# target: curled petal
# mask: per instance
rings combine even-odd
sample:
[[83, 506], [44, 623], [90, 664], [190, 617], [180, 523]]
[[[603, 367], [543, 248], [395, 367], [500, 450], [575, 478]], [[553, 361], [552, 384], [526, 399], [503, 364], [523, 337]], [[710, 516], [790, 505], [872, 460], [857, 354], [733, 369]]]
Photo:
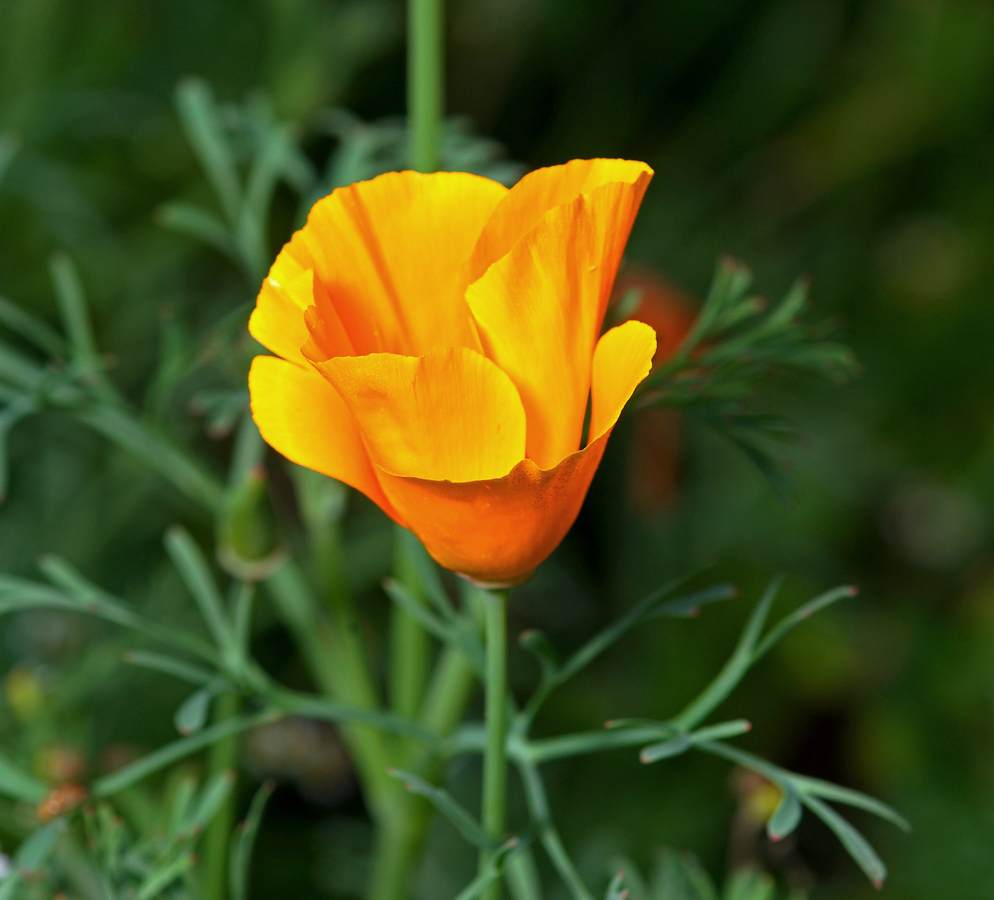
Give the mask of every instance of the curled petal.
[[305, 367], [274, 357], [261, 356], [254, 358], [249, 376], [252, 415], [265, 441], [291, 461], [339, 480], [359, 490], [380, 506], [389, 516], [402, 525], [407, 524], [386, 497], [378, 481], [351, 414], [335, 389], [310, 366]]
[[478, 346], [462, 295], [465, 266], [485, 222], [508, 189], [488, 179], [464, 173], [434, 173], [399, 172], [338, 189], [314, 205], [304, 228], [297, 232], [275, 261], [269, 277], [282, 285], [304, 270], [313, 270], [325, 293], [317, 299], [319, 312], [325, 297], [333, 306], [356, 353], [387, 352], [418, 356], [437, 346]]
[[550, 468], [579, 447], [590, 384], [591, 362], [609, 296], [627, 239], [649, 178], [645, 173], [633, 183], [611, 182], [547, 212], [527, 236], [468, 288], [466, 295], [486, 355], [511, 377], [521, 396], [528, 420], [527, 454], [541, 468]]
[[476, 243], [469, 267], [468, 283], [478, 280], [491, 264], [507, 254], [519, 240], [535, 226], [545, 213], [554, 208], [571, 202], [582, 194], [589, 194], [602, 185], [614, 182], [633, 184], [644, 182], [642, 191], [654, 172], [643, 162], [613, 159], [593, 159], [589, 160], [574, 160], [562, 165], [543, 168], [528, 173], [508, 192], [493, 211]]
[[631, 320], [609, 330], [599, 340], [593, 357], [591, 385], [591, 413], [589, 429], [590, 440], [594, 441], [612, 429], [625, 405], [637, 387], [649, 374], [657, 345], [656, 334], [650, 326], [640, 321]]
[[249, 320], [249, 330], [253, 337], [269, 350], [300, 365], [307, 365], [301, 353], [301, 348], [309, 339], [309, 333], [304, 320], [304, 311], [315, 303], [313, 271], [297, 269], [292, 272], [287, 268], [282, 283], [271, 276], [264, 279], [255, 308]]
[[419, 358], [387, 354], [373, 354], [361, 357], [340, 357], [315, 364], [318, 370], [330, 381], [352, 413], [371, 456], [378, 469], [398, 475], [441, 481], [464, 482], [503, 476], [525, 456], [525, 414], [518, 394], [509, 377], [479, 353], [465, 348], [441, 348]]

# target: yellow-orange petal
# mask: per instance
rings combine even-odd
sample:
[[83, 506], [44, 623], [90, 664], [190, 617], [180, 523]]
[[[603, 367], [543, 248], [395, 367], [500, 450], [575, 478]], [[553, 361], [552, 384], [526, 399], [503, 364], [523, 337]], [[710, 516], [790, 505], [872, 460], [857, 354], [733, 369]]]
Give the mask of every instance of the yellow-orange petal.
[[379, 471], [384, 491], [438, 564], [483, 584], [508, 585], [524, 581], [558, 546], [577, 517], [609, 436], [605, 434], [583, 450], [572, 454], [550, 470], [544, 471], [526, 458], [502, 478], [460, 483], [407, 478]]
[[253, 337], [273, 353], [302, 365], [307, 365], [300, 351], [310, 336], [304, 320], [305, 310], [315, 303], [313, 272], [306, 270], [284, 267], [283, 281], [278, 281], [270, 275], [264, 280], [257, 299], [256, 306], [249, 320], [248, 328]]
[[477, 241], [470, 261], [467, 284], [480, 278], [489, 266], [509, 252], [516, 243], [533, 228], [547, 211], [570, 202], [582, 194], [588, 194], [602, 185], [613, 182], [633, 184], [643, 182], [643, 191], [653, 173], [649, 166], [641, 162], [614, 159], [594, 159], [590, 160], [573, 160], [565, 164], [531, 171], [515, 184], [493, 211]]
[[594, 441], [613, 428], [623, 408], [637, 387], [650, 372], [657, 345], [656, 334], [652, 327], [640, 321], [630, 320], [609, 330], [599, 339], [593, 357], [591, 377], [591, 413], [589, 429], [590, 440]]
[[436, 481], [465, 482], [504, 476], [524, 457], [526, 424], [522, 403], [511, 380], [487, 358], [468, 348], [439, 348], [419, 358], [387, 354], [334, 358], [314, 365], [332, 384], [349, 408], [377, 469], [403, 476], [413, 476]]
[[283, 249], [272, 268], [269, 277], [283, 284], [303, 270], [313, 270], [337, 313], [357, 354], [384, 352], [420, 356], [436, 346], [478, 346], [462, 294], [466, 264], [485, 222], [508, 189], [497, 183], [471, 174], [402, 172], [384, 174], [372, 180], [341, 188], [314, 204], [306, 224]]
[[377, 472], [385, 492], [439, 565], [483, 583], [506, 586], [526, 579], [558, 546], [576, 519], [617, 418], [639, 383], [648, 375], [657, 342], [652, 327], [632, 320], [610, 330], [598, 341], [592, 368], [590, 441], [585, 449], [571, 454], [549, 470], [542, 470], [530, 459], [523, 460], [502, 478], [455, 484]]
[[546, 470], [579, 448], [590, 383], [591, 360], [617, 269], [649, 177], [645, 174], [634, 182], [611, 182], [545, 213], [531, 232], [466, 290], [466, 296], [486, 355], [508, 374], [519, 391], [527, 416], [527, 456]]
[[334, 388], [309, 365], [305, 367], [273, 357], [259, 356], [253, 360], [249, 376], [252, 415], [265, 441], [291, 461], [339, 480], [361, 491], [401, 525], [406, 524], [382, 490], [350, 412]]

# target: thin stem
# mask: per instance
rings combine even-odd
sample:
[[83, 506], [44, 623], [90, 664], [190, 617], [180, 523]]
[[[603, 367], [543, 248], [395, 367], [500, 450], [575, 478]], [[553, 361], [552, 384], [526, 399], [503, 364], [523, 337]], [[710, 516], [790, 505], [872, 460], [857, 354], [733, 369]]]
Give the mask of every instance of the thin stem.
[[412, 166], [420, 172], [434, 172], [439, 168], [442, 121], [444, 113], [444, 0], [408, 0], [408, 108], [412, 149]]
[[537, 766], [529, 762], [519, 761], [518, 767], [521, 775], [527, 802], [532, 816], [538, 826], [541, 841], [551, 861], [575, 900], [594, 900], [573, 864], [551, 819], [548, 801], [543, 782]]
[[[235, 821], [236, 790], [232, 789], [218, 812], [208, 826], [205, 836], [204, 851], [204, 897], [208, 900], [224, 900], [228, 896], [227, 881], [229, 840]], [[239, 736], [230, 734], [213, 744], [210, 751], [208, 765], [210, 776], [227, 771], [231, 772], [233, 778], [237, 770]], [[228, 692], [219, 696], [216, 701], [215, 722], [223, 722], [235, 718], [239, 712], [240, 703], [237, 694]]]
[[[422, 704], [431, 658], [431, 646], [429, 636], [423, 626], [409, 613], [395, 603], [391, 608], [390, 663], [390, 697], [394, 712], [409, 719], [417, 716]], [[406, 543], [398, 533], [395, 539], [394, 570], [399, 581], [406, 586], [418, 603], [423, 603], [416, 568], [406, 549]]]
[[[486, 738], [483, 774], [482, 822], [487, 836], [496, 844], [503, 836], [505, 820], [506, 774], [507, 688], [507, 590], [484, 591], [486, 646], [487, 650], [485, 698]], [[500, 881], [494, 881], [481, 895], [482, 900], [499, 900], [501, 893]], [[484, 871], [492, 859], [492, 851], [483, 850], [480, 856], [480, 872]]]

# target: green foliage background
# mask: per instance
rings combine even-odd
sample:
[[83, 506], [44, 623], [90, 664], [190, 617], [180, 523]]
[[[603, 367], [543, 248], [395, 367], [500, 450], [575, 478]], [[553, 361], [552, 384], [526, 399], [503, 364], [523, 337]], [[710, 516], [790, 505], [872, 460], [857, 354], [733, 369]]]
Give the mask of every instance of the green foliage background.
[[[706, 0], [696, 3], [601, 0], [452, 0], [449, 12], [449, 107], [529, 167], [594, 155], [645, 159], [657, 170], [628, 251], [693, 296], [705, 292], [717, 254], [730, 252], [754, 268], [758, 288], [778, 298], [800, 272], [811, 275], [815, 310], [835, 316], [863, 366], [862, 376], [842, 389], [798, 380], [771, 385], [765, 407], [795, 418], [806, 441], [785, 453], [794, 495], [785, 502], [728, 442], [688, 420], [680, 424], [678, 490], [674, 502], [647, 514], [629, 501], [634, 420], [618, 432], [579, 522], [562, 549], [513, 600], [512, 628], [540, 627], [567, 649], [672, 574], [709, 562], [752, 597], [774, 570], [788, 574], [784, 608], [840, 581], [859, 584], [862, 594], [795, 633], [757, 669], [723, 710], [757, 723], [744, 745], [788, 766], [865, 789], [901, 809], [916, 827], [911, 837], [856, 817], [891, 866], [890, 897], [987, 898], [994, 883], [994, 767], [994, 569], [990, 519], [994, 497], [994, 302], [994, 7], [979, 0]], [[169, 343], [195, 339], [254, 294], [254, 285], [225, 257], [161, 226], [156, 211], [176, 197], [210, 206], [214, 201], [176, 122], [172, 93], [183, 76], [201, 75], [226, 102], [263, 90], [278, 117], [298, 124], [307, 154], [320, 165], [337, 146], [325, 109], [344, 106], [366, 121], [403, 114], [403, 7], [388, 0], [108, 0], [102, 3], [3, 0], [0, 4], [0, 293], [54, 323], [57, 314], [47, 264], [52, 250], [68, 250], [78, 264], [94, 311], [99, 346], [114, 358], [113, 377], [131, 399], [142, 402]], [[51, 414], [23, 420], [10, 433], [10, 490], [0, 513], [0, 570], [27, 575], [40, 553], [60, 553], [95, 581], [177, 625], [193, 616], [161, 551], [161, 534], [175, 520], [208, 535], [209, 523], [164, 483], [69, 419]], [[788, 853], [771, 855], [761, 840], [728, 837], [743, 813], [724, 765], [695, 757], [645, 769], [623, 751], [560, 764], [551, 784], [565, 837], [592, 872], [621, 852], [646, 864], [662, 845], [694, 850], [713, 873], [755, 851], [772, 870], [803, 866], [814, 872], [815, 897], [853, 899], [874, 893], [819, 823], [806, 821]], [[119, 666], [121, 636], [74, 619], [35, 615], [4, 620], [1, 664], [37, 670], [52, 690], [28, 731], [40, 749], [57, 739], [81, 750], [95, 771], [108, 745], [154, 746], [173, 737], [172, 713], [184, 694], [165, 678]], [[725, 604], [694, 620], [651, 624], [599, 662], [542, 715], [549, 730], [584, 729], [610, 716], [671, 714], [720, 666], [745, 615], [745, 605]], [[278, 791], [259, 840], [255, 897], [349, 895], [352, 861], [364, 853], [363, 811], [343, 771], [300, 774], [303, 789]], [[352, 497], [346, 535], [349, 571], [371, 623], [382, 621], [387, 603], [376, 585], [389, 566], [391, 529], [366, 503]], [[231, 387], [232, 372], [202, 367], [151, 408], [154, 419], [220, 461], [230, 439], [208, 437], [189, 403], [199, 392]], [[432, 836], [436, 867], [424, 877], [426, 897], [454, 895], [469, 868], [442, 824]], [[276, 623], [262, 620], [254, 649], [269, 668], [304, 682], [292, 645]], [[295, 199], [283, 188], [275, 197], [273, 253], [294, 227]], [[5, 741], [27, 739], [9, 698], [0, 718]], [[531, 662], [511, 659], [521, 687], [533, 683]], [[477, 776], [456, 768], [454, 785]]]

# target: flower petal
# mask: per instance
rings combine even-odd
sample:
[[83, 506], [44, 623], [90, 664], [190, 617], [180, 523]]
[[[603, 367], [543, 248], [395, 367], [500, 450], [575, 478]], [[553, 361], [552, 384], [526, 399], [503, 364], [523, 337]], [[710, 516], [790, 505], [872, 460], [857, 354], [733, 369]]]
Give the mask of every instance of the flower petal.
[[641, 321], [631, 320], [609, 330], [599, 340], [593, 356], [591, 379], [591, 412], [589, 433], [593, 442], [611, 429], [636, 388], [650, 372], [657, 345], [655, 330]]
[[286, 359], [306, 366], [306, 361], [301, 354], [301, 348], [310, 338], [304, 319], [304, 311], [314, 303], [314, 277], [311, 271], [298, 269], [293, 272], [286, 266], [283, 281], [278, 281], [271, 276], [264, 280], [248, 325], [249, 330], [253, 337], [271, 351]]
[[574, 160], [562, 165], [535, 170], [525, 175], [507, 194], [496, 207], [486, 224], [475, 246], [469, 268], [468, 284], [480, 278], [489, 266], [509, 252], [516, 243], [533, 228], [547, 211], [570, 202], [582, 194], [588, 194], [602, 185], [613, 182], [636, 183], [643, 182], [643, 192], [653, 173], [651, 168], [644, 163], [617, 159], [594, 159], [590, 160]]
[[252, 415], [265, 441], [291, 461], [339, 480], [359, 490], [381, 507], [394, 520], [403, 525], [404, 521], [383, 493], [351, 414], [333, 387], [310, 366], [303, 367], [274, 357], [260, 356], [254, 359], [249, 375]]
[[579, 447], [590, 382], [591, 360], [617, 269], [649, 176], [644, 174], [634, 182], [610, 182], [544, 214], [534, 229], [466, 291], [466, 300], [476, 321], [484, 353], [511, 377], [520, 394], [528, 419], [527, 456], [543, 468], [550, 468]]
[[609, 437], [605, 434], [585, 449], [567, 457], [551, 470], [544, 471], [526, 458], [502, 478], [459, 483], [401, 477], [380, 471], [379, 475], [384, 491], [435, 560], [442, 566], [484, 584], [508, 585], [524, 581], [556, 548], [576, 519]]
[[440, 481], [463, 482], [505, 476], [524, 456], [526, 422], [522, 403], [511, 380], [483, 355], [465, 348], [441, 348], [419, 358], [387, 354], [334, 358], [315, 365], [337, 390], [352, 413], [377, 469], [399, 475]]
[[297, 232], [279, 255], [269, 275], [278, 283], [286, 283], [302, 270], [313, 269], [338, 315], [356, 353], [386, 352], [420, 356], [436, 346], [478, 346], [462, 295], [466, 262], [488, 217], [508, 189], [493, 181], [465, 173], [434, 173], [401, 172], [384, 174], [372, 180], [341, 188], [314, 204], [304, 228]]

